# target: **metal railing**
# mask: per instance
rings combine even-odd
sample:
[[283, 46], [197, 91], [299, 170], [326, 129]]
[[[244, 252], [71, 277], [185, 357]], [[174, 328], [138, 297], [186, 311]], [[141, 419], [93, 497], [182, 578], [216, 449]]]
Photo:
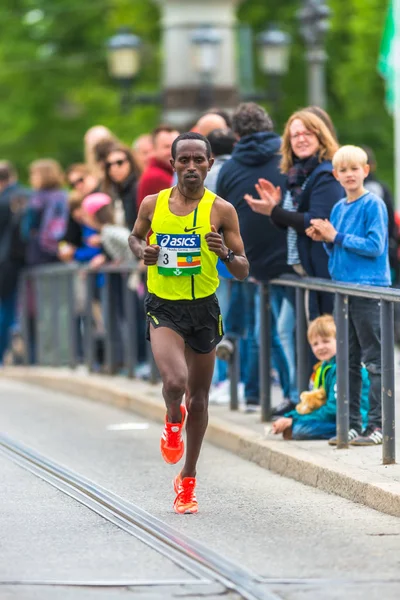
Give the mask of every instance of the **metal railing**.
[[[21, 317], [21, 330], [25, 345], [24, 363], [29, 364], [34, 360], [30, 348], [35, 347], [34, 363], [43, 365], [76, 367], [82, 361], [92, 372], [100, 366], [96, 354], [96, 346], [101, 342], [103, 356], [101, 362], [101, 372], [111, 375], [121, 371], [129, 377], [133, 377], [138, 363], [138, 346], [136, 309], [139, 299], [135, 291], [131, 289], [128, 283], [133, 271], [130, 266], [106, 266], [94, 270], [76, 265], [61, 265], [57, 264], [38, 267], [24, 271], [20, 285]], [[147, 357], [150, 367], [150, 382], [155, 383], [158, 378], [158, 372], [148, 343], [147, 348]], [[98, 317], [102, 319], [103, 331], [99, 333], [94, 312], [96, 301]], [[101, 287], [95, 285], [99, 277], [102, 278]]]
[[400, 302], [400, 289], [338, 283], [326, 279], [286, 276], [271, 281], [268, 285], [260, 284], [261, 301], [260, 305], [262, 326], [260, 340], [260, 396], [262, 421], [267, 421], [271, 414], [271, 392], [270, 369], [265, 367], [270, 364], [270, 326], [269, 285], [283, 285], [296, 288], [296, 343], [297, 365], [297, 383], [299, 391], [308, 389], [309, 373], [308, 359], [309, 355], [309, 345], [307, 339], [307, 322], [305, 310], [305, 290], [331, 293], [335, 294], [335, 317], [337, 332], [337, 449], [348, 448], [349, 416], [349, 358], [348, 335], [348, 297], [353, 296], [379, 300], [381, 316], [381, 362], [382, 382], [381, 393], [382, 403], [383, 465], [395, 464], [395, 387], [394, 346], [394, 302]]
[[[94, 270], [74, 265], [57, 265], [39, 267], [25, 271], [21, 280], [22, 331], [26, 349], [25, 362], [30, 363], [29, 351], [34, 336], [36, 343], [36, 363], [54, 366], [67, 365], [74, 369], [78, 363], [79, 349], [78, 336], [83, 333], [82, 360], [92, 372], [96, 367], [95, 346], [96, 338], [93, 311], [96, 288], [95, 283], [100, 274], [103, 278], [101, 291], [97, 293], [104, 322], [103, 340], [104, 350], [103, 371], [111, 375], [122, 370], [129, 378], [134, 376], [138, 356], [136, 307], [139, 300], [136, 293], [128, 284], [133, 269], [128, 266], [108, 266]], [[296, 331], [297, 385], [300, 392], [309, 388], [309, 347], [307, 339], [307, 322], [305, 310], [305, 294], [307, 290], [335, 293], [337, 336], [337, 448], [348, 448], [349, 414], [348, 299], [350, 295], [379, 300], [381, 304], [382, 409], [383, 443], [383, 464], [393, 464], [395, 460], [395, 383], [394, 360], [394, 302], [400, 302], [400, 289], [342, 284], [323, 279], [285, 276], [265, 284], [259, 284], [260, 298], [259, 380], [260, 388], [261, 420], [268, 421], [271, 415], [271, 365], [270, 285], [290, 286], [296, 288]], [[231, 409], [238, 410], [238, 385], [240, 378], [239, 347], [236, 341], [233, 357], [230, 363]], [[77, 309], [76, 278], [83, 278], [84, 303]], [[150, 364], [150, 382], [158, 381], [157, 370], [148, 344], [148, 360]], [[33, 330], [29, 316], [32, 309], [35, 314]], [[36, 306], [30, 307], [29, 296], [33, 296]]]

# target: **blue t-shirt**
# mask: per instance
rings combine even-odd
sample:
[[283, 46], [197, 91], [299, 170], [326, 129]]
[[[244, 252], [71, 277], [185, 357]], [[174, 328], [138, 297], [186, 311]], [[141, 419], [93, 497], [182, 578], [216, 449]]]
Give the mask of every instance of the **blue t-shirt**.
[[388, 252], [388, 218], [386, 206], [382, 200], [373, 193], [367, 192], [355, 201], [349, 202], [344, 198], [333, 207], [330, 219], [332, 224], [338, 232], [334, 242], [325, 244], [325, 248], [329, 256], [329, 271], [333, 280], [343, 282], [376, 286], [391, 286]]

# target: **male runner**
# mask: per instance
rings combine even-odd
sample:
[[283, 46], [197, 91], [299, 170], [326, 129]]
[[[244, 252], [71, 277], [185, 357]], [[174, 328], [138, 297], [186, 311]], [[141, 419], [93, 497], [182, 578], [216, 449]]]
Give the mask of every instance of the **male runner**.
[[[237, 215], [233, 206], [204, 187], [204, 180], [213, 163], [210, 144], [206, 138], [197, 133], [184, 133], [176, 138], [171, 149], [171, 164], [177, 174], [177, 186], [146, 197], [143, 201], [129, 242], [132, 252], [148, 266], [148, 295], [145, 302], [148, 327], [148, 337], [163, 383], [163, 391], [167, 412], [165, 425], [161, 440], [161, 453], [167, 463], [175, 464], [182, 458], [184, 451], [182, 432], [186, 418], [187, 446], [185, 465], [174, 481], [175, 494], [174, 510], [181, 514], [198, 512], [195, 490], [196, 466], [208, 421], [208, 396], [214, 368], [216, 346], [223, 337], [222, 320], [215, 292], [218, 286], [217, 263], [218, 257], [225, 261], [230, 272], [239, 279], [247, 278], [249, 267], [240, 233]], [[185, 406], [181, 404], [185, 394]]]

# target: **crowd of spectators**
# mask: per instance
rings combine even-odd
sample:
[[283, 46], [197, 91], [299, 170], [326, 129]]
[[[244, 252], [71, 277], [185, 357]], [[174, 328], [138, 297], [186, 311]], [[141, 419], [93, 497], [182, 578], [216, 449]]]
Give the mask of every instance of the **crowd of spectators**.
[[[224, 263], [218, 263], [220, 282], [218, 294], [224, 320], [225, 337], [217, 349], [217, 361], [210, 401], [226, 403], [228, 396], [228, 364], [237, 342], [240, 348], [241, 370], [241, 392], [246, 412], [256, 411], [259, 404], [259, 378], [260, 300], [256, 284], [287, 274], [328, 278], [332, 277], [331, 258], [317, 223], [330, 219], [332, 211], [347, 194], [335, 175], [332, 161], [340, 146], [330, 115], [318, 107], [308, 107], [291, 114], [281, 134], [275, 130], [272, 120], [261, 106], [251, 102], [239, 105], [232, 115], [216, 108], [201, 116], [191, 129], [209, 138], [215, 162], [205, 181], [205, 186], [232, 204], [236, 209], [250, 269], [249, 279], [243, 283], [232, 280]], [[38, 159], [29, 166], [29, 185], [20, 184], [14, 166], [7, 161], [0, 161], [0, 365], [4, 359], [14, 331], [18, 331], [18, 282], [21, 269], [52, 263], [81, 263], [95, 270], [107, 263], [129, 264], [136, 275], [129, 282], [139, 299], [137, 311], [139, 360], [145, 362], [143, 297], [145, 292], [144, 267], [134, 261], [128, 250], [127, 238], [134, 225], [140, 205], [145, 196], [173, 186], [176, 182], [170, 161], [172, 143], [179, 133], [173, 126], [160, 125], [151, 133], [140, 135], [127, 147], [106, 127], [99, 125], [88, 130], [83, 137], [83, 161], [66, 166], [65, 171], [54, 159]], [[271, 326], [272, 372], [282, 390], [282, 402], [275, 410], [274, 433], [286, 432], [286, 436], [303, 437], [312, 419], [300, 417], [296, 410], [300, 397], [296, 385], [295, 312], [293, 287], [274, 285], [271, 289]], [[325, 319], [335, 311], [331, 294], [311, 292], [307, 297], [305, 309], [309, 323], [310, 358], [320, 359], [315, 339], [335, 337], [333, 320]], [[393, 284], [398, 281], [398, 233], [391, 195], [388, 187], [377, 178], [375, 157], [371, 149], [366, 148], [370, 169], [365, 180], [365, 189], [384, 201], [388, 218], [388, 251]], [[330, 368], [323, 410], [319, 405], [320, 415], [335, 413], [332, 378], [335, 352], [333, 346], [322, 370]], [[103, 282], [101, 275], [96, 278], [94, 301], [99, 303], [94, 313], [100, 332], [103, 327], [100, 304]], [[28, 296], [30, 327], [35, 330], [35, 294], [32, 288]], [[325, 438], [334, 433], [331, 421], [327, 427], [318, 425]], [[28, 350], [31, 362], [36, 361], [33, 347]], [[319, 328], [313, 325], [321, 317], [325, 320]], [[97, 359], [101, 368], [102, 354], [100, 349]], [[84, 325], [77, 319], [78, 330]]]

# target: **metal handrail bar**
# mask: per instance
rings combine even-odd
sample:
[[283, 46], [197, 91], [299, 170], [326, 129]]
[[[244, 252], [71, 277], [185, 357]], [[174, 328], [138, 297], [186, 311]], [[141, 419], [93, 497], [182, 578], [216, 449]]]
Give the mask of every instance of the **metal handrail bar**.
[[400, 289], [387, 287], [362, 285], [349, 283], [335, 282], [328, 279], [309, 277], [299, 277], [292, 275], [285, 275], [270, 281], [269, 285], [281, 285], [321, 292], [341, 293], [350, 296], [355, 296], [380, 300], [384, 300], [396, 302], [400, 302]]

